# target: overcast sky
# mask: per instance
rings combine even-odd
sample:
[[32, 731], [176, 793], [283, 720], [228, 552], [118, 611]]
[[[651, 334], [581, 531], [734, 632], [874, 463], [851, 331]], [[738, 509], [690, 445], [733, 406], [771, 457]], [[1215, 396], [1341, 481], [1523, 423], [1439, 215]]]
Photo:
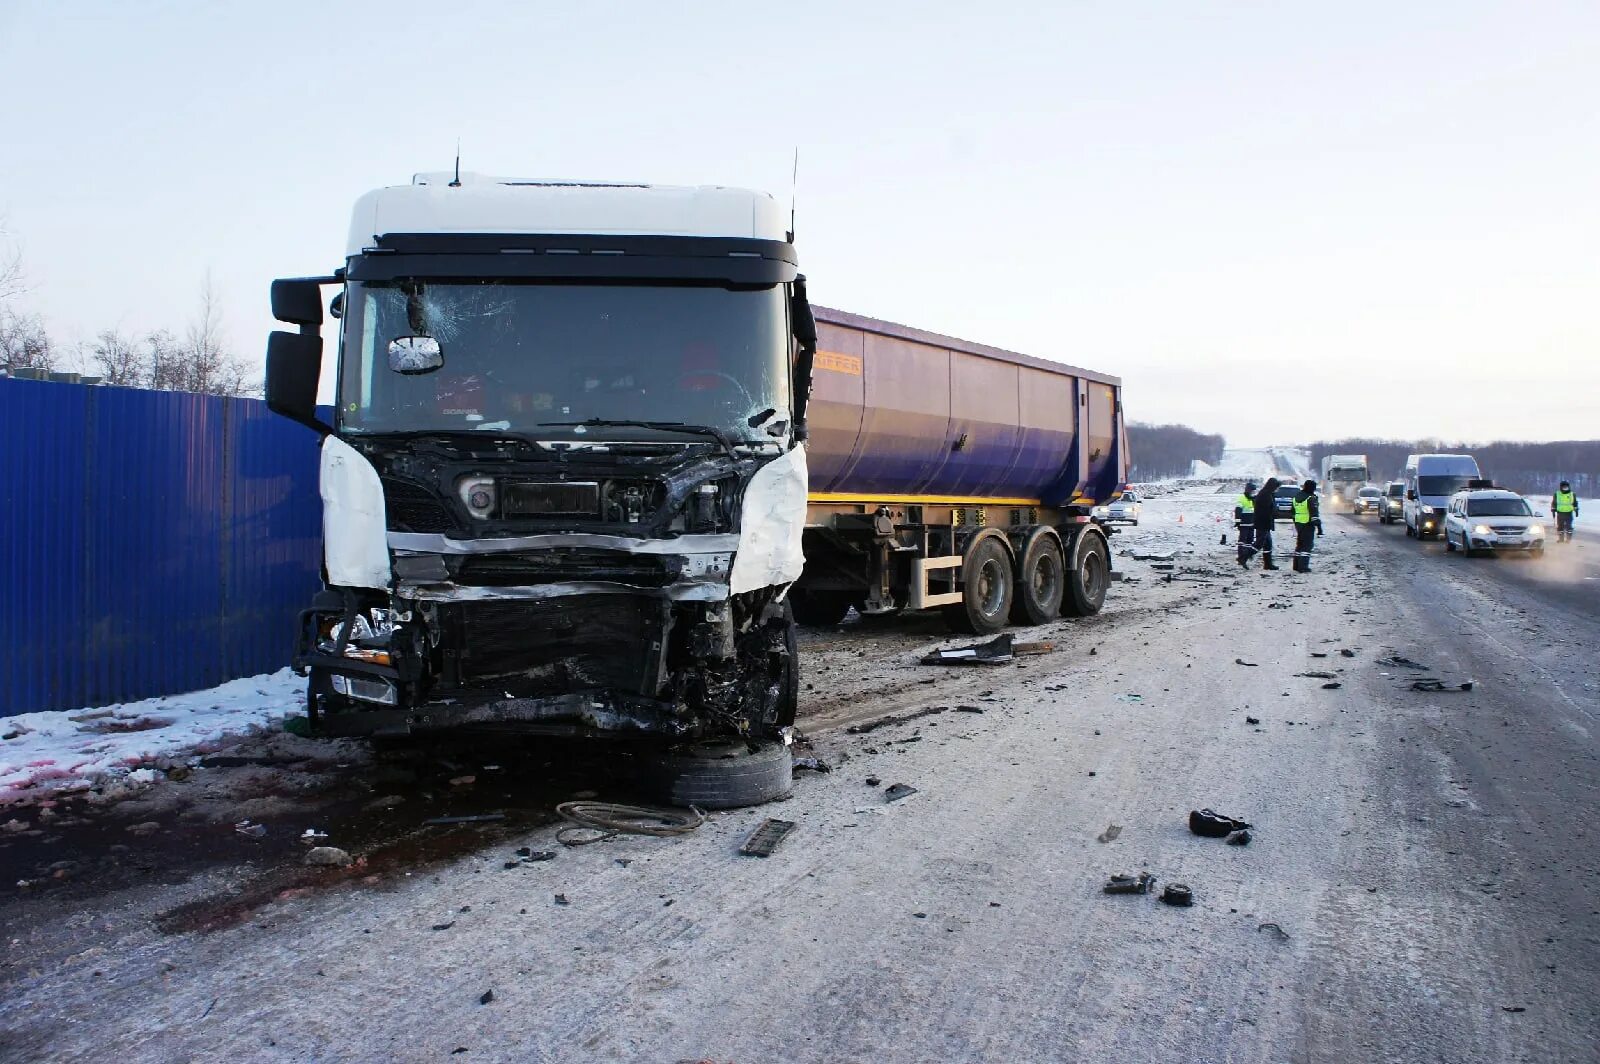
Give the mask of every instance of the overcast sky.
[[815, 301], [1121, 375], [1131, 419], [1183, 422], [1246, 446], [1353, 434], [1536, 439], [1600, 437], [1600, 3], [1079, 4], [869, 3], [288, 3], [0, 3], [0, 215], [23, 245], [32, 288], [24, 299], [64, 342], [184, 323], [208, 269], [222, 295], [232, 345], [257, 362], [265, 345], [269, 280], [340, 266], [350, 205], [362, 191], [449, 166], [459, 136], [466, 169], [484, 173], [750, 185], [787, 199], [792, 151], [800, 147], [798, 245]]

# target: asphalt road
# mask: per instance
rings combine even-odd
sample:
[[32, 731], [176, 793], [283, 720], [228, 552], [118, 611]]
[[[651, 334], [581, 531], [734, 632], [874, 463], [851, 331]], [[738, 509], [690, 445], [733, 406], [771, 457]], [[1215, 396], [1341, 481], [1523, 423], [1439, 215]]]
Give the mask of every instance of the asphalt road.
[[[568, 850], [555, 839], [547, 805], [583, 787], [613, 794], [618, 774], [535, 753], [519, 760], [503, 743], [409, 766], [405, 793], [386, 793], [394, 764], [342, 745], [315, 758], [300, 744], [249, 746], [130, 802], [6, 813], [31, 826], [0, 840], [0, 854], [29, 885], [1, 901], [0, 1060], [304, 1060], [775, 1061], [1594, 1062], [1600, 1038], [1600, 854], [1593, 825], [1600, 785], [1600, 621], [1559, 565], [1456, 558], [1385, 528], [1332, 518], [1310, 574], [1240, 572], [1218, 539], [1231, 494], [1151, 499], [1144, 526], [1113, 541], [1179, 551], [1166, 570], [1118, 556], [1138, 582], [1118, 584], [1102, 616], [1029, 631], [1056, 649], [1000, 668], [928, 668], [917, 658], [950, 639], [926, 618], [806, 632], [804, 723], [830, 774], [801, 773], [791, 801], [719, 815], [684, 838], [623, 837]], [[354, 874], [296, 879], [295, 837], [314, 825], [366, 862]], [[1101, 893], [1107, 874], [1140, 871], [1194, 888], [1192, 908]], [[1203, 805], [1253, 822], [1247, 848], [1189, 834], [1187, 812]], [[508, 821], [434, 829], [418, 823], [470, 792], [469, 809], [509, 809]], [[739, 843], [768, 815], [798, 824], [771, 858], [739, 857]], [[270, 834], [242, 841], [233, 825], [245, 805]], [[101, 865], [86, 850], [114, 837], [122, 851]], [[516, 847], [555, 853], [550, 861], [518, 862]], [[918, 788], [908, 799], [884, 801], [894, 781]]]

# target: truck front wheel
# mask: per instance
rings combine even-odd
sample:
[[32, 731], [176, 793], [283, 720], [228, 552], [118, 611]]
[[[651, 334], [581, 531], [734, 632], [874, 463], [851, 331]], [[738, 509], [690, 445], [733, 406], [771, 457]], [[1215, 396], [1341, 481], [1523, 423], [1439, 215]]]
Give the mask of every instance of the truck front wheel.
[[997, 633], [1006, 625], [1011, 609], [1014, 591], [1011, 560], [1006, 549], [997, 538], [990, 537], [978, 541], [970, 547], [962, 564], [963, 602], [945, 607], [946, 624], [954, 631], [979, 635]]
[[1085, 532], [1085, 538], [1078, 548], [1076, 564], [1068, 575], [1066, 594], [1063, 600], [1063, 612], [1076, 616], [1086, 616], [1098, 613], [1103, 604], [1109, 583], [1110, 570], [1105, 541], [1100, 536]]

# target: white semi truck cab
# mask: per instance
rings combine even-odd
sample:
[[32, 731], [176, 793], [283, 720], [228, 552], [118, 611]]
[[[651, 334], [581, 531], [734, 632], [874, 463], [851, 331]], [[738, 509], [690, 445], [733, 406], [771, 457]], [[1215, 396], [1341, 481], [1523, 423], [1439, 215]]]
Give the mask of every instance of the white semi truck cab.
[[[299, 329], [271, 334], [267, 362], [268, 406], [321, 434], [326, 588], [302, 615], [295, 664], [309, 675], [311, 723], [325, 734], [401, 734], [474, 724], [546, 733], [635, 732], [680, 738], [773, 736], [793, 721], [798, 681], [788, 587], [801, 574], [807, 486], [804, 413], [817, 334], [781, 208], [768, 196], [747, 190], [420, 174], [408, 185], [376, 189], [356, 202], [345, 263], [330, 275], [274, 281], [273, 316]], [[326, 288], [338, 331], [332, 423], [317, 416]]]

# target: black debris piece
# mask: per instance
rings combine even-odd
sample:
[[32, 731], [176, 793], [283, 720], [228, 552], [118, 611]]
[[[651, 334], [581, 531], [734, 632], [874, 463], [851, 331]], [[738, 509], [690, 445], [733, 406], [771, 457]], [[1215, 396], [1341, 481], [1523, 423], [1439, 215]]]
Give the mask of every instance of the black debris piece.
[[1311, 652], [1310, 656], [1314, 658], [1325, 658], [1329, 655], [1325, 652]]
[[831, 766], [817, 757], [795, 757], [793, 761], [793, 768], [798, 770], [802, 769], [814, 771], [820, 773], [828, 773], [832, 771]]
[[895, 783], [884, 790], [884, 796], [885, 802], [893, 802], [904, 798], [912, 794], [917, 793], [917, 789], [904, 783]]
[[1147, 894], [1155, 879], [1150, 873], [1142, 872], [1136, 875], [1114, 874], [1109, 878], [1103, 888], [1104, 893], [1111, 894]]
[[1108, 843], [1118, 838], [1122, 830], [1121, 825], [1110, 824], [1106, 830], [1097, 837], [1097, 841], [1101, 843]]
[[1252, 836], [1250, 831], [1241, 829], [1228, 835], [1226, 839], [1226, 844], [1234, 846], [1248, 846], [1252, 840]]
[[1377, 659], [1377, 664], [1392, 667], [1419, 670], [1427, 670], [1429, 666], [1428, 666], [1397, 654]]
[[1189, 828], [1192, 833], [1205, 837], [1224, 838], [1230, 834], [1251, 827], [1248, 822], [1218, 814], [1209, 809], [1191, 811], [1189, 817]]
[[1289, 934], [1284, 930], [1276, 922], [1263, 922], [1258, 925], [1258, 932], [1266, 931], [1270, 933], [1274, 939], [1280, 942], [1287, 942], [1290, 938]]
[[1502, 1011], [1510, 1013], [1521, 1013], [1527, 1011], [1525, 1006], [1501, 1006]]
[[1175, 883], [1166, 886], [1159, 899], [1169, 905], [1180, 907], [1188, 907], [1192, 905], [1193, 899], [1192, 889], [1185, 884]]
[[1245, 719], [1248, 725], [1258, 725], [1261, 723], [1259, 719], [1251, 716], [1247, 715]]
[[915, 918], [920, 919], [925, 919], [928, 913], [919, 911], [912, 914]]
[[869, 776], [864, 781], [867, 786], [872, 787], [876, 787], [880, 785], [881, 779], [875, 776]]
[[449, 921], [432, 925], [431, 930], [437, 932], [448, 930], [454, 926], [454, 921]]
[[933, 651], [921, 658], [921, 665], [993, 665], [1008, 662], [1014, 657], [1013, 637], [1009, 634], [1003, 634], [985, 643], [950, 649]]
[[1413, 681], [1410, 685], [1410, 689], [1415, 691], [1436, 692], [1471, 691], [1474, 686], [1473, 681], [1467, 681], [1457, 684], [1447, 684], [1443, 681], [1436, 678], [1423, 678]]
[[487, 990], [480, 996], [479, 1001], [480, 1005], [486, 1005], [492, 1002], [495, 998], [494, 991], [491, 989]]
[[[1268, 609], [1279, 609], [1279, 610], [1292, 608], [1290, 604], [1281, 602], [1272, 602], [1268, 604]], [[1181, 903], [1173, 903], [1176, 904], [1183, 904]]]
[[958, 705], [954, 708], [959, 712], [978, 714], [982, 714], [986, 712], [984, 708], [973, 705]]
[[1342, 683], [1336, 681], [1325, 683], [1321, 685], [1322, 689], [1330, 690], [1342, 688]]
[[1354, 658], [1356, 655], [1356, 651], [1346, 648], [1341, 648], [1339, 652], [1342, 657], [1349, 658]]
[[924, 717], [946, 712], [950, 707], [944, 706], [922, 708], [914, 712], [902, 715], [891, 715], [854, 725], [849, 726], [846, 731], [853, 734], [865, 734], [886, 726], [904, 723]]
[[1241, 658], [1236, 658], [1235, 664], [1250, 667], [1258, 667], [1257, 663], [1249, 662]]
[[553, 851], [535, 851], [524, 855], [525, 860], [530, 863], [547, 861], [555, 859], [557, 853]]
[[1327, 679], [1334, 679], [1336, 674], [1324, 671], [1308, 671], [1295, 674], [1296, 676], [1308, 678]]
[[781, 842], [797, 826], [794, 822], [772, 818], [768, 818], [752, 832], [742, 845], [739, 852], [745, 855], [764, 857], [770, 856]]
[[566, 906], [570, 904], [568, 899], [563, 893], [558, 893], [554, 895], [554, 904], [561, 906]]

